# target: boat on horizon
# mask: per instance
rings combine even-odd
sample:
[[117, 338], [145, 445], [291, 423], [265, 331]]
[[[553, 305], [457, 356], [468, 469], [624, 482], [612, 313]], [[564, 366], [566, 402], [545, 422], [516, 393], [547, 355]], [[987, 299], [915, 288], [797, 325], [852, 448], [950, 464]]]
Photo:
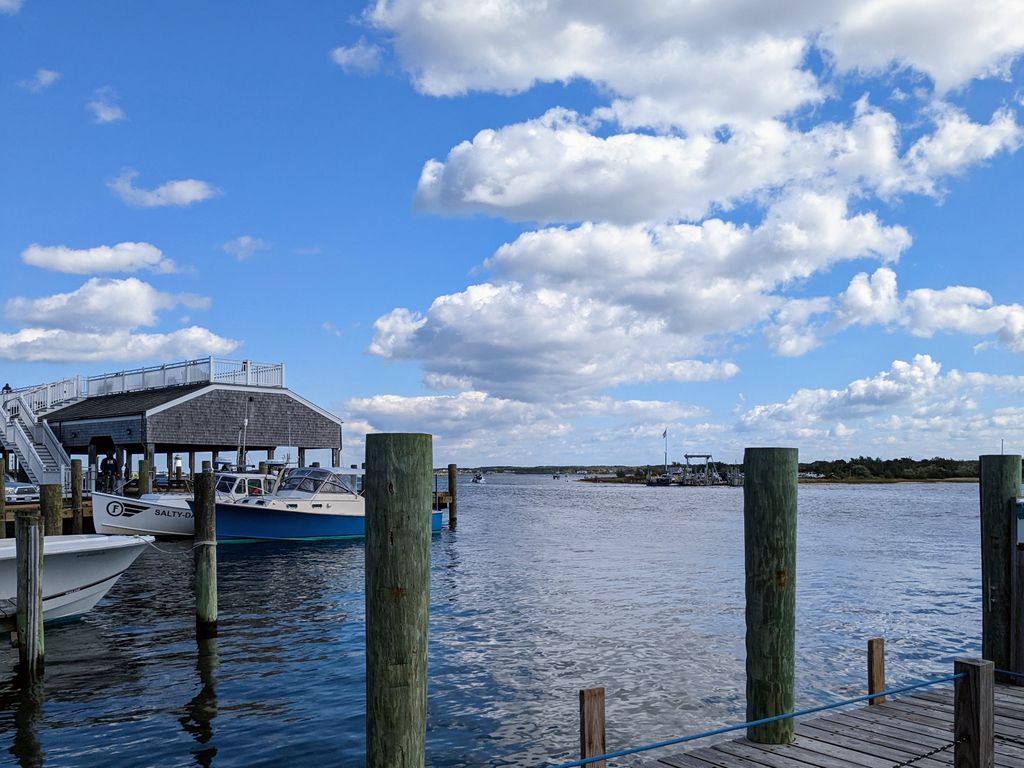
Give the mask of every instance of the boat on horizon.
[[[148, 544], [154, 541], [153, 536], [110, 536], [95, 534], [57, 535], [43, 537], [43, 567], [42, 582], [44, 622], [65, 621], [72, 620], [91, 610], [107, 593], [117, 580], [136, 560]], [[16, 541], [12, 539], [0, 540], [0, 627], [10, 628], [16, 620], [17, 606], [17, 572]]]
[[[250, 496], [232, 501], [218, 501], [216, 505], [216, 519], [217, 539], [239, 541], [341, 539], [363, 537], [365, 533], [365, 499], [357, 489], [358, 477], [362, 475], [362, 470], [305, 467], [290, 470], [279, 483], [273, 494]], [[441, 531], [443, 513], [426, 508], [424, 514], [431, 514], [431, 528], [433, 532]]]

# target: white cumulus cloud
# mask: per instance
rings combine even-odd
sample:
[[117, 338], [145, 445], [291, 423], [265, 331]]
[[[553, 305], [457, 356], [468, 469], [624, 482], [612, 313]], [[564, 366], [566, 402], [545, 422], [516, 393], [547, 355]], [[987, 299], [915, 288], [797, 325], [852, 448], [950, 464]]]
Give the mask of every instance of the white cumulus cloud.
[[135, 186], [134, 181], [139, 175], [137, 171], [128, 168], [119, 176], [108, 183], [108, 187], [123, 201], [130, 206], [147, 208], [158, 207], [184, 207], [222, 195], [222, 191], [207, 182], [195, 179], [189, 179], [169, 181], [153, 189], [147, 189]]
[[352, 46], [334, 48], [331, 52], [331, 60], [346, 72], [355, 72], [367, 74], [377, 71], [380, 66], [383, 51], [378, 45], [369, 44], [366, 40], [362, 39]]
[[223, 244], [222, 248], [225, 252], [239, 260], [245, 260], [251, 257], [258, 252], [270, 249], [270, 243], [258, 238], [248, 235], [244, 235], [236, 238]]
[[98, 332], [71, 331], [62, 329], [28, 328], [14, 333], [0, 333], [0, 358], [22, 362], [87, 362], [168, 360], [230, 354], [238, 348], [240, 342], [219, 336], [204, 328], [194, 326], [167, 333], [132, 333], [121, 330]]
[[166, 258], [160, 249], [148, 243], [140, 242], [124, 242], [111, 246], [100, 246], [84, 249], [76, 249], [65, 246], [47, 246], [32, 244], [22, 252], [21, 258], [24, 263], [52, 271], [74, 274], [90, 274], [104, 272], [134, 272], [144, 269], [159, 273], [171, 273], [178, 270], [174, 262]]
[[25, 79], [18, 82], [18, 86], [33, 93], [39, 93], [45, 90], [57, 82], [60, 77], [60, 73], [54, 70], [39, 68], [31, 78]]
[[0, 0], [0, 13], [14, 14], [18, 12], [24, 0]]
[[96, 90], [93, 99], [86, 103], [87, 109], [92, 112], [95, 122], [99, 124], [106, 124], [123, 120], [127, 118], [126, 112], [116, 103], [117, 93], [109, 86], [104, 86]]

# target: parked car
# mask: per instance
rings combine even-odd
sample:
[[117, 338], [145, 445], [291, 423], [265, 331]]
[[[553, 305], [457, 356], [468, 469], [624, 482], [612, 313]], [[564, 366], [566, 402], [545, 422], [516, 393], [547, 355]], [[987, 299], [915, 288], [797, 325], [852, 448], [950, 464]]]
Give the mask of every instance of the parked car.
[[30, 483], [23, 483], [14, 479], [9, 475], [5, 475], [5, 501], [9, 503], [24, 502], [39, 502], [39, 490], [38, 486]]

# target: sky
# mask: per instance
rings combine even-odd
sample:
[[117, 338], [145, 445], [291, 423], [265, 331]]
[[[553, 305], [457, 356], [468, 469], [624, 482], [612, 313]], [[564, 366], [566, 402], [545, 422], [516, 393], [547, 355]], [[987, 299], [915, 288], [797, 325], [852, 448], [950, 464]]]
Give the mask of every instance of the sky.
[[436, 465], [654, 463], [696, 452], [735, 462], [747, 446], [797, 446], [803, 461], [864, 455], [920, 458], [1024, 451], [1024, 308], [1022, 304], [1024, 4], [1017, 0], [796, 0], [778, 5], [757, 0], [378, 0], [374, 2], [265, 2], [0, 0], [0, 378], [16, 386], [202, 357], [285, 363], [288, 387], [345, 420], [345, 462], [359, 460], [368, 431], [431, 432]]

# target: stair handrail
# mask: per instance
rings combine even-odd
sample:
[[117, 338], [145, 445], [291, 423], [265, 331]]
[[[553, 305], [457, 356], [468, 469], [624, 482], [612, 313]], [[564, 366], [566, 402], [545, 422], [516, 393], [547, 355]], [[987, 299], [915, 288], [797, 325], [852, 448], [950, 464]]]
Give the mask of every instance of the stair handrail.
[[[70, 469], [70, 458], [46, 421], [37, 419], [29, 404], [20, 393], [7, 394], [3, 404], [6, 423], [6, 432], [8, 441], [12, 442], [18, 450], [19, 455], [28, 465], [27, 470], [35, 483], [58, 483], [64, 486]], [[44, 445], [57, 466], [52, 470], [46, 466], [35, 447], [36, 443]], [[32, 429], [32, 435], [27, 430]]]

